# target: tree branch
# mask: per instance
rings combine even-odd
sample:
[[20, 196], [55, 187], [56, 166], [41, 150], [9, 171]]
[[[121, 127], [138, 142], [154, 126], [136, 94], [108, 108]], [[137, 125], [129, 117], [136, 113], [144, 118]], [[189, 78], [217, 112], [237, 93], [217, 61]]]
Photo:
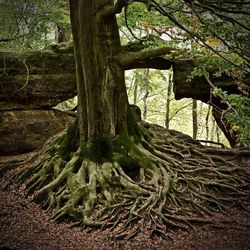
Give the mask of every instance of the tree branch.
[[168, 47], [163, 47], [157, 49], [147, 50], [136, 52], [122, 52], [119, 54], [117, 59], [124, 69], [125, 69], [139, 68], [139, 64], [142, 68], [143, 65], [145, 65], [143, 68], [150, 65], [154, 68], [153, 65], [157, 66], [158, 69], [162, 69], [166, 67], [168, 68], [172, 65], [169, 60], [164, 59], [159, 57], [167, 54], [171, 54], [174, 55], [174, 53], [179, 49]]
[[103, 8], [102, 9], [102, 13], [104, 17], [112, 16], [122, 12], [123, 7], [127, 6], [128, 2], [128, 0], [118, 0], [114, 6], [108, 5], [107, 5]]
[[173, 61], [168, 60], [161, 57], [157, 57], [153, 58], [149, 58], [139, 61], [132, 62], [131, 64], [127, 64], [125, 68], [124, 69], [126, 70], [138, 68], [151, 68], [155, 69], [162, 70], [170, 69], [173, 64]]

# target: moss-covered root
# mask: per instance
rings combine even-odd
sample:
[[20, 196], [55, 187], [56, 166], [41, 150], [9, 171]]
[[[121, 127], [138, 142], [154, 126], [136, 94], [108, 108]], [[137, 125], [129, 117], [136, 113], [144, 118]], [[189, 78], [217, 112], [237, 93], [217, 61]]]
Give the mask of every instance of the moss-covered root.
[[234, 203], [245, 203], [250, 196], [249, 187], [249, 175], [237, 165], [229, 163], [221, 158], [213, 156], [193, 145], [181, 144], [170, 141], [160, 135], [152, 135], [154, 142], [147, 140], [134, 144], [127, 150], [113, 152], [113, 158], [100, 162], [96, 162], [87, 157], [85, 149], [81, 146], [66, 156], [63, 153], [71, 140], [66, 136], [58, 141], [43, 156], [37, 164], [27, 169], [21, 177], [31, 176], [27, 184], [27, 193], [34, 193], [34, 199], [53, 212], [52, 218], [57, 221], [70, 217], [77, 221], [82, 225], [96, 228], [109, 227], [116, 232], [118, 238], [125, 237], [129, 231], [131, 238], [143, 228], [148, 228], [151, 232], [166, 236], [166, 232], [176, 227], [186, 229], [194, 223], [214, 223], [211, 219], [213, 213], [221, 213], [228, 216], [227, 208]]

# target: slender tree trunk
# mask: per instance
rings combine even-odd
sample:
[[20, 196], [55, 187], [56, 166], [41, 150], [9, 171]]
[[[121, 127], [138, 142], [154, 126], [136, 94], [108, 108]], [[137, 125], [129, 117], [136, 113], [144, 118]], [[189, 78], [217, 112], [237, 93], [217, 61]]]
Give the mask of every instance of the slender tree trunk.
[[205, 124], [206, 128], [206, 139], [208, 142], [209, 138], [209, 119], [211, 110], [211, 106], [209, 104], [206, 117], [206, 126]]
[[217, 143], [220, 143], [220, 133], [219, 128], [216, 123], [216, 133]]
[[193, 99], [192, 106], [192, 116], [193, 120], [192, 118], [193, 124], [193, 139], [196, 139], [197, 137], [198, 128], [197, 115], [197, 100]]
[[61, 43], [66, 42], [66, 31], [64, 26], [60, 24], [58, 24], [57, 23], [56, 28], [55, 36], [57, 43]]
[[136, 105], [137, 105], [137, 101], [138, 89], [138, 83], [137, 72], [135, 72], [134, 86], [133, 99], [133, 104]]
[[213, 141], [214, 141], [215, 131], [215, 125], [216, 127], [215, 121], [216, 120], [212, 119], [212, 126], [211, 130], [210, 134], [211, 132], [210, 136], [210, 140]]
[[148, 99], [149, 91], [147, 90], [143, 98], [143, 120], [146, 120], [147, 118], [148, 110], [147, 103]]
[[170, 115], [170, 110], [171, 96], [171, 92], [173, 83], [172, 82], [172, 78], [169, 73], [168, 73], [165, 79], [167, 84], [168, 84], [167, 93], [166, 108], [165, 125], [166, 129], [169, 129]]
[[144, 77], [143, 77], [146, 84], [146, 88], [145, 92], [146, 91], [144, 96], [143, 99], [144, 108], [143, 111], [143, 120], [146, 120], [147, 118], [148, 109], [148, 105], [146, 104], [148, 104], [149, 88], [149, 78], [148, 80], [149, 74], [149, 69], [146, 69], [145, 73], [143, 72], [144, 73]]

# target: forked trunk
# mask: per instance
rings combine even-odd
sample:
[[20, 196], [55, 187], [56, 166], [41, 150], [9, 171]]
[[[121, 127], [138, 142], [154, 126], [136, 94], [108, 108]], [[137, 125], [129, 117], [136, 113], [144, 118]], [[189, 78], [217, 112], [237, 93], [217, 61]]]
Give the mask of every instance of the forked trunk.
[[77, 71], [77, 83], [79, 103], [78, 114], [79, 114], [81, 139], [85, 141], [91, 139], [100, 137], [109, 139], [122, 134], [127, 134], [127, 115], [128, 103], [125, 84], [124, 71], [118, 64], [115, 59], [121, 48], [117, 24], [114, 16], [105, 16], [104, 13], [105, 6], [114, 4], [112, 0], [105, 1], [99, 0], [95, 0], [91, 1], [87, 0], [70, 1], [72, 30], [75, 47], [75, 55]]

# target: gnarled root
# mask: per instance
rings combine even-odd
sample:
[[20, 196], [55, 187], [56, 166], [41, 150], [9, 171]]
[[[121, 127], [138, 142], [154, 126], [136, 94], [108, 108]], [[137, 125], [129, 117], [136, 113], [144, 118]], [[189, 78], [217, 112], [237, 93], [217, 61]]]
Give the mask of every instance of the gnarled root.
[[80, 145], [66, 157], [62, 153], [69, 136], [68, 132], [63, 135], [64, 139], [57, 138], [48, 148], [38, 163], [26, 169], [18, 178], [22, 179], [31, 176], [27, 184], [27, 193], [34, 193], [34, 199], [53, 211], [53, 220], [60, 221], [67, 217], [71, 217], [82, 225], [98, 228], [108, 227], [117, 232], [117, 238], [126, 237], [129, 231], [129, 238], [136, 235], [143, 227], [168, 238], [167, 232], [174, 228], [181, 228], [186, 229], [196, 223], [213, 223], [212, 214], [218, 212], [227, 215], [227, 209], [234, 203], [245, 203], [249, 197], [249, 175], [237, 164], [228, 161], [216, 154], [216, 149], [212, 150], [195, 143], [187, 137], [179, 138], [169, 135], [170, 131], [152, 127], [146, 123], [145, 127], [150, 131], [138, 144], [134, 143], [125, 154], [130, 161], [130, 168], [120, 160], [125, 157], [122, 153], [114, 152], [112, 160], [101, 162], [96, 162], [88, 158], [85, 154], [84, 147]]

